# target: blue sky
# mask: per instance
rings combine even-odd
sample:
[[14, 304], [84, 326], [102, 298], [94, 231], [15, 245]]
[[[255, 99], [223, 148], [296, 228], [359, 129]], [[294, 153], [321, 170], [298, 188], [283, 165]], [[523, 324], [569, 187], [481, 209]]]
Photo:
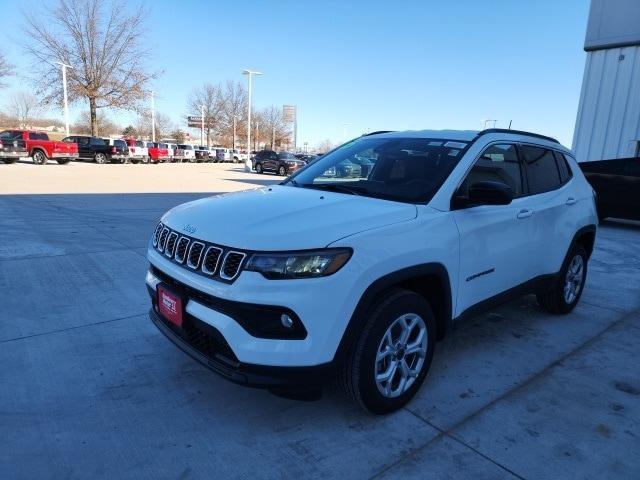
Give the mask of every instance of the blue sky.
[[[155, 53], [150, 66], [165, 73], [152, 86], [158, 93], [156, 108], [179, 121], [185, 112], [186, 99], [191, 90], [203, 82], [246, 81], [240, 72], [246, 67], [265, 73], [254, 81], [254, 109], [270, 105], [297, 104], [299, 111], [299, 144], [307, 140], [311, 146], [325, 139], [341, 142], [344, 128], [348, 137], [370, 130], [435, 128], [479, 129], [483, 118], [497, 119], [497, 126], [524, 129], [554, 136], [567, 145], [571, 144], [585, 59], [583, 47], [589, 0], [558, 0], [340, 1], [233, 1], [159, 0], [147, 3], [149, 10], [146, 40]], [[25, 77], [29, 72], [17, 41], [23, 34], [20, 14], [12, 25], [4, 16], [0, 47]], [[0, 93], [0, 105], [6, 105], [10, 93], [29, 84], [20, 77]], [[17, 11], [15, 1], [0, 0], [1, 11]], [[25, 0], [21, 8], [43, 8], [38, 0]], [[126, 113], [115, 112], [110, 115], [123, 124], [130, 118]], [[72, 110], [72, 118], [82, 108], [81, 104]]]

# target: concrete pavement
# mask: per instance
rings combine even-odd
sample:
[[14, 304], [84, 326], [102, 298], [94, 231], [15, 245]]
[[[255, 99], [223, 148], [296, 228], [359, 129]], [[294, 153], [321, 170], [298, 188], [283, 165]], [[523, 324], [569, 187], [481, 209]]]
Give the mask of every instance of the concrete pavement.
[[[640, 225], [606, 222], [600, 230], [582, 302], [569, 316], [558, 317], [542, 313], [532, 297], [525, 297], [460, 325], [437, 349], [432, 369], [420, 393], [405, 409], [383, 418], [363, 414], [331, 387], [320, 401], [307, 403], [281, 399], [264, 392], [232, 385], [188, 358], [157, 332], [146, 317], [149, 301], [144, 284], [146, 243], [159, 216], [170, 206], [210, 194], [280, 180], [276, 177], [242, 174], [229, 165], [180, 165], [136, 166], [107, 165], [0, 166], [0, 193], [16, 192], [15, 178], [21, 178], [26, 192], [48, 192], [53, 194], [0, 195], [0, 439], [0, 478], [372, 478], [608, 478], [640, 478], [640, 365], [637, 346], [640, 340]], [[184, 193], [162, 192], [172, 179], [180, 186]], [[144, 193], [151, 178], [156, 180], [156, 193]], [[81, 193], [95, 188], [110, 194]]]

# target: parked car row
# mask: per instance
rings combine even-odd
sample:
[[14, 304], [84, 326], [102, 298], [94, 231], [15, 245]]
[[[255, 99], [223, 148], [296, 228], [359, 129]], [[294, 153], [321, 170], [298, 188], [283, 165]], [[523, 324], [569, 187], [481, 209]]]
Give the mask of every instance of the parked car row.
[[13, 163], [23, 157], [32, 157], [35, 164], [40, 164], [44, 165], [50, 159], [54, 159], [60, 164], [65, 164], [72, 160], [79, 157], [77, 145], [49, 140], [48, 133], [37, 131], [15, 129], [17, 130], [5, 130], [0, 133], [0, 139], [3, 145], [3, 153], [0, 157], [4, 163]]

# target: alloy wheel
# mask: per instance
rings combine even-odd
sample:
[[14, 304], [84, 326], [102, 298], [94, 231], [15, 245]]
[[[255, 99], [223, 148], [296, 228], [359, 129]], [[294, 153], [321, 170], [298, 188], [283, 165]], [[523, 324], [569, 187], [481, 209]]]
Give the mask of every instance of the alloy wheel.
[[563, 291], [564, 299], [567, 304], [571, 304], [578, 296], [584, 280], [584, 261], [581, 255], [574, 256], [569, 265], [565, 278], [565, 282]]
[[407, 391], [415, 381], [424, 366], [428, 343], [428, 335], [426, 325], [422, 317], [413, 313], [408, 313], [402, 315], [392, 322], [384, 334], [378, 347], [375, 362], [375, 382], [380, 393], [387, 398], [395, 398]]

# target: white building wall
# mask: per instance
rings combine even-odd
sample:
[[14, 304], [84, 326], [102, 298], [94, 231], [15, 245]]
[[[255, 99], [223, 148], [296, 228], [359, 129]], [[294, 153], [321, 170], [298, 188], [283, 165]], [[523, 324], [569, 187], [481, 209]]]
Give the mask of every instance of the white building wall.
[[611, 48], [587, 52], [587, 57], [573, 141], [573, 147], [578, 161], [594, 161], [607, 159], [631, 157], [637, 154], [640, 140], [640, 46], [628, 46], [620, 48]]

